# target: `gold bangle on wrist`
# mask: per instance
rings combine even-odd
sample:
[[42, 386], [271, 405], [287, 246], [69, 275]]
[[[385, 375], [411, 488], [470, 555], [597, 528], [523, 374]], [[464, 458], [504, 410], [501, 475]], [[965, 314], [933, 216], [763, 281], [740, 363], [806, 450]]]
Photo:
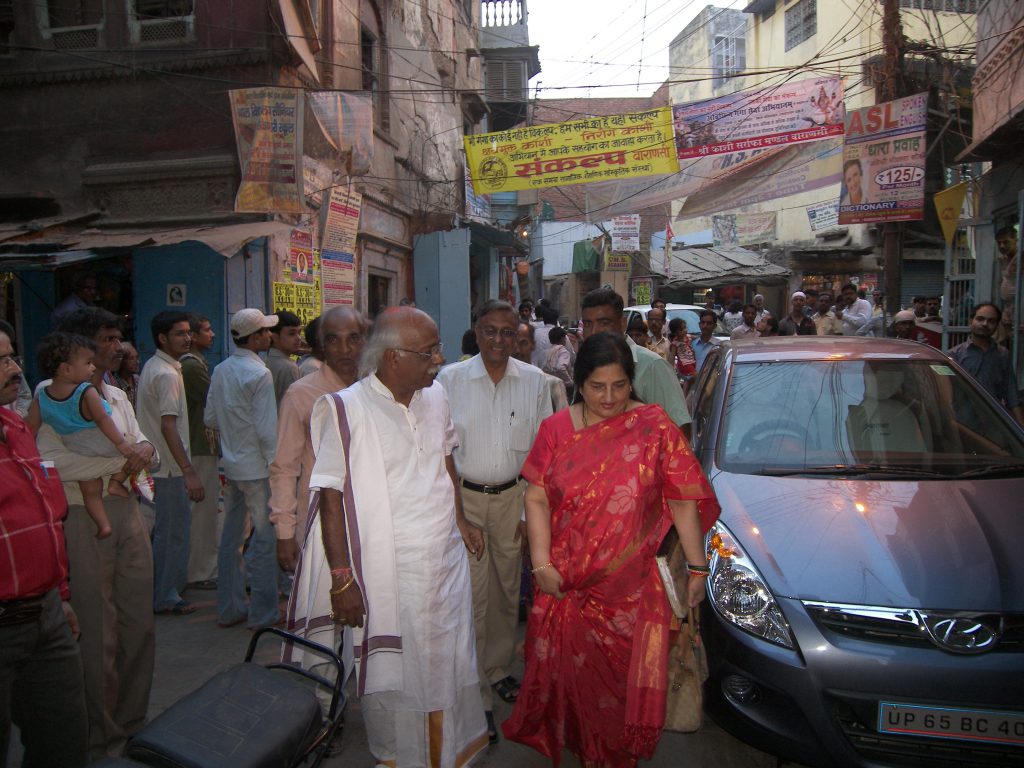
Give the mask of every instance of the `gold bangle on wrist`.
[[540, 571], [549, 568], [554, 564], [550, 561], [549, 562], [531, 569], [531, 573], [535, 574]]
[[337, 588], [330, 589], [328, 593], [332, 596], [336, 596], [342, 593], [354, 583], [354, 577], [350, 576], [345, 582], [344, 584]]

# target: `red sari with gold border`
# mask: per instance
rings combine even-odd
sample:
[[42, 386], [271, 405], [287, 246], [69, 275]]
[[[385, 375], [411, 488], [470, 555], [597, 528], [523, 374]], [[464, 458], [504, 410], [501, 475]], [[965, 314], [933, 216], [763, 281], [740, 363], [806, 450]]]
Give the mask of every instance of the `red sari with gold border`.
[[671, 613], [653, 556], [673, 522], [666, 499], [697, 500], [702, 529], [706, 531], [718, 516], [718, 504], [682, 432], [658, 405], [645, 405], [575, 432], [568, 409], [545, 419], [521, 473], [530, 483], [544, 487], [551, 512], [551, 562], [563, 577], [563, 600], [537, 591], [527, 627], [525, 675], [513, 714], [502, 726], [506, 737], [535, 748], [558, 765], [564, 747], [589, 764], [629, 766], [654, 754], [664, 723]]

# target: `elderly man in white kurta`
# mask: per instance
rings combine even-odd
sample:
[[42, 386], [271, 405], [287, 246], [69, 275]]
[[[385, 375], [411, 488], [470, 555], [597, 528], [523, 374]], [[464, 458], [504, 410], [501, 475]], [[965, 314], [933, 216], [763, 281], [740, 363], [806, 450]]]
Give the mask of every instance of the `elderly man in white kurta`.
[[467, 551], [478, 559], [483, 553], [483, 534], [463, 516], [452, 457], [457, 442], [444, 390], [433, 381], [443, 360], [437, 327], [427, 314], [413, 308], [399, 307], [378, 316], [361, 365], [366, 376], [348, 389], [318, 399], [312, 414], [311, 433], [316, 459], [309, 487], [318, 492], [321, 528], [330, 575], [332, 616], [339, 624], [362, 628], [355, 632], [358, 688], [370, 749], [379, 764], [391, 766], [462, 766], [488, 744], [478, 684]]

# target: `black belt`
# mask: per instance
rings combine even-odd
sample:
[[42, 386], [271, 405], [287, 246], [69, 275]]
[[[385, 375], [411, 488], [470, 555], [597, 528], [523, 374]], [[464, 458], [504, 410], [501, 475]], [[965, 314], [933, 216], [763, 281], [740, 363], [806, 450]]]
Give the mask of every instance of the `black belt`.
[[463, 479], [461, 483], [463, 487], [476, 492], [488, 494], [499, 494], [516, 486], [519, 481], [518, 477], [504, 483], [493, 485], [479, 484]]
[[23, 624], [36, 620], [42, 612], [45, 595], [23, 599], [6, 601], [0, 601], [0, 626]]

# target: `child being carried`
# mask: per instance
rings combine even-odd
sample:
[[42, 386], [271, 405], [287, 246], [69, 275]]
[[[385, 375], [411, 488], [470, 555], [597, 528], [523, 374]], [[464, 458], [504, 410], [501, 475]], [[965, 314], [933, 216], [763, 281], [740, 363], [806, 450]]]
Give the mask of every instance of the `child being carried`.
[[[85, 456], [98, 457], [130, 457], [131, 446], [113, 421], [111, 408], [91, 382], [95, 369], [93, 359], [96, 347], [90, 339], [74, 334], [55, 332], [43, 337], [38, 348], [38, 361], [43, 374], [53, 380], [48, 386], [39, 388], [29, 410], [27, 422], [35, 435], [45, 422], [61, 436], [67, 449]], [[112, 529], [102, 501], [103, 490], [102, 477], [79, 482], [86, 511], [98, 527], [96, 537], [102, 539], [111, 535]], [[123, 469], [111, 476], [106, 489], [110, 495], [128, 497], [129, 491], [124, 484], [130, 474]]]

